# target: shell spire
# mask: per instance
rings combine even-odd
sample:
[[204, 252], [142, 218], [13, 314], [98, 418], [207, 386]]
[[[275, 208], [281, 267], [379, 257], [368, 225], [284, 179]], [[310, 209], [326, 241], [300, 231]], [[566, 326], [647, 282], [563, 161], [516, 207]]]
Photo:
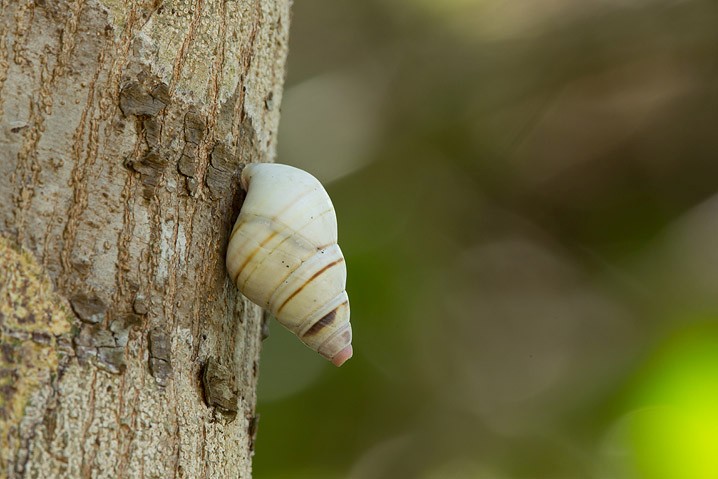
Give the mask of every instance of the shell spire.
[[352, 356], [352, 332], [349, 320], [350, 310], [346, 287], [346, 263], [337, 242], [337, 223], [334, 208], [328, 195], [319, 181], [307, 172], [287, 165], [263, 163], [246, 165], [241, 176], [241, 185], [248, 192], [231, 234], [226, 257], [227, 271], [238, 288], [249, 300], [271, 312], [279, 321], [303, 342], [339, 367]]

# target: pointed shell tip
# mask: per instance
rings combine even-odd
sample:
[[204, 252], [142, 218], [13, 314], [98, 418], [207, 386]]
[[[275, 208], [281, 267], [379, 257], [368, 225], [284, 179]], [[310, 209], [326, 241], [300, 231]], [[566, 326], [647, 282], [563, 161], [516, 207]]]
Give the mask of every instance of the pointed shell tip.
[[348, 345], [333, 357], [331, 361], [335, 366], [339, 367], [352, 357], [353, 353], [353, 349], [351, 345]]

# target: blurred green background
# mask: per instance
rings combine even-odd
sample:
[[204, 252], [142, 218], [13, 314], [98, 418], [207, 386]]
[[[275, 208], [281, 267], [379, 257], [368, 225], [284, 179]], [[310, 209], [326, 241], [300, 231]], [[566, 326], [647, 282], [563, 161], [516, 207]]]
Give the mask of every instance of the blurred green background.
[[282, 105], [278, 161], [306, 169], [325, 182], [338, 212], [340, 244], [347, 258], [355, 357], [338, 370], [274, 323], [263, 347], [258, 410], [261, 415], [254, 467], [256, 478], [377, 479], [718, 479], [718, 1], [682, 0], [302, 0], [294, 1], [287, 83]]

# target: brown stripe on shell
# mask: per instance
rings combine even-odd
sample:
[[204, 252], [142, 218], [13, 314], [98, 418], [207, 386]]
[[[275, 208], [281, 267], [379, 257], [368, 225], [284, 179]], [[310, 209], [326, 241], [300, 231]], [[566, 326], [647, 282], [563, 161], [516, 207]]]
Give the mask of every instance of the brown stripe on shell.
[[231, 242], [233, 238], [236, 233], [245, 223], [243, 221], [242, 223], [236, 222], [234, 226], [229, 238], [229, 242]]
[[[302, 236], [298, 231], [292, 231], [292, 234], [288, 235], [285, 234], [283, 239], [274, 248], [279, 248], [287, 241], [297, 235]], [[307, 193], [312, 191], [307, 191], [296, 198], [294, 202], [285, 207], [279, 214], [285, 212]], [[239, 269], [240, 273], [244, 269], [252, 258], [257, 253], [256, 249], [247, 259]], [[254, 273], [257, 269], [256, 267], [245, 280], [244, 284], [237, 287], [241, 289], [244, 289]], [[274, 234], [274, 235], [293, 229], [281, 222], [276, 223], [285, 227]], [[307, 224], [311, 223], [314, 219], [318, 218], [329, 212], [333, 211], [332, 207], [319, 215], [307, 223]], [[278, 283], [284, 282], [283, 281], [296, 270], [287, 271], [287, 275]], [[233, 237], [235, 232], [240, 229], [235, 227], [230, 238]], [[234, 279], [235, 285], [240, 274], [238, 273]], [[303, 238], [309, 243], [311, 243], [309, 239]], [[267, 240], [261, 244], [263, 247]], [[337, 243], [333, 243], [326, 247], [328, 247]], [[276, 221], [276, 217], [273, 221]]]
[[344, 261], [344, 258], [341, 258], [325, 266], [313, 275], [291, 294], [280, 306], [277, 311], [277, 314], [279, 314], [289, 301], [290, 301], [306, 287], [306, 286], [323, 273], [332, 267]]
[[270, 241], [279, 233], [276, 231], [272, 231], [247, 257], [243, 263], [239, 268], [237, 273], [233, 279], [235, 284], [236, 284], [240, 274], [256, 254]]
[[[296, 231], [294, 231], [284, 223], [279, 222], [275, 223], [285, 227], [278, 232], [284, 236], [274, 247], [275, 250], [281, 250], [285, 242], [292, 240], [297, 241], [297, 238], [300, 238], [310, 244], [312, 244], [310, 240], [304, 237]], [[278, 277], [276, 283], [277, 281], [278, 286], [267, 301], [265, 306], [268, 308], [270, 304], [273, 304], [274, 294], [281, 289], [281, 284], [285, 282], [301, 265], [301, 264], [291, 269], [287, 268], [282, 277]], [[252, 279], [252, 275], [259, 270], [262, 263], [260, 262], [248, 275], [243, 285], [236, 285], [241, 289], [245, 288], [247, 284], [249, 284]], [[314, 218], [314, 219], [318, 218], [329, 212], [333, 211], [333, 209], [329, 209]], [[311, 256], [301, 259], [302, 263], [310, 258]], [[285, 234], [288, 230], [292, 234]], [[311, 249], [305, 248], [308, 252]], [[313, 220], [306, 223], [310, 224]], [[332, 243], [331, 245], [336, 245], [336, 243]]]
[[[351, 338], [352, 334], [350, 325], [348, 322], [335, 326], [335, 331], [328, 335], [318, 347], [311, 347], [314, 349], [327, 359], [331, 360], [339, 351], [336, 350], [337, 346], [341, 344], [345, 346], [351, 344]], [[348, 299], [334, 309], [337, 311], [343, 306], [348, 307]], [[305, 344], [309, 344], [308, 340], [305, 338], [306, 332], [305, 335], [301, 335], [300, 338]]]
[[334, 320], [337, 314], [339, 308], [346, 304], [345, 302], [335, 308], [327, 314], [320, 319], [307, 330], [302, 336], [302, 338], [316, 334], [323, 329], [331, 324]]
[[[308, 194], [314, 192], [311, 189], [302, 191], [299, 195], [295, 197], [290, 201], [281, 209], [273, 215], [273, 218], [277, 218], [283, 214], [298, 203], [300, 199], [301, 199]], [[235, 234], [246, 222], [242, 222], [241, 224], [237, 223], [234, 226], [230, 236], [229, 241], [233, 241], [232, 240]]]

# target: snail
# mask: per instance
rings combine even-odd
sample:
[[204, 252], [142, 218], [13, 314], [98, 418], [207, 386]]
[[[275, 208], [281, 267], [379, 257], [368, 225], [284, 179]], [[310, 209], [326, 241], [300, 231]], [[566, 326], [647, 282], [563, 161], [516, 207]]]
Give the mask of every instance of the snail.
[[272, 313], [281, 324], [298, 336], [300, 340], [339, 367], [353, 355], [348, 295], [346, 291], [346, 265], [337, 241], [337, 224], [335, 211], [329, 196], [319, 181], [307, 172], [287, 165], [268, 163], [255, 163], [245, 167], [241, 175], [241, 185], [247, 194], [230, 236], [226, 259], [227, 270], [236, 286], [249, 300]]

